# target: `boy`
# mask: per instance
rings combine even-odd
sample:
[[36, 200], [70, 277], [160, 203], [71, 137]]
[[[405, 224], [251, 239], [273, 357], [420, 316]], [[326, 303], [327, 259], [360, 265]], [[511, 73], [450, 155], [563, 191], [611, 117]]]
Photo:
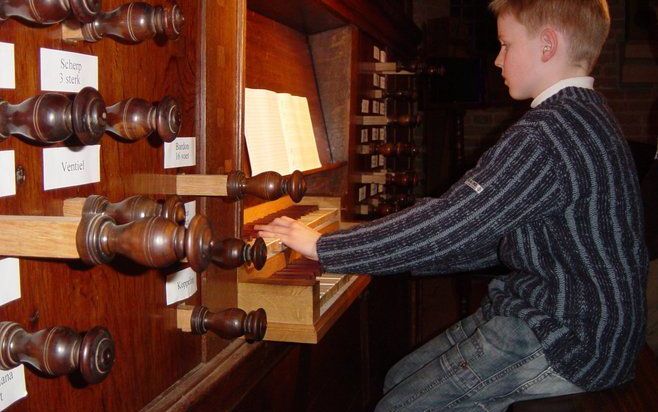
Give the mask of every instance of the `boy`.
[[501, 49], [496, 61], [513, 99], [533, 99], [530, 109], [448, 192], [438, 199], [424, 199], [411, 208], [364, 226], [322, 236], [291, 219], [281, 218], [259, 228], [262, 236], [276, 236], [308, 257], [319, 260], [326, 271], [381, 274], [423, 270], [438, 273], [465, 271], [504, 263], [511, 274], [491, 281], [487, 298], [479, 310], [402, 359], [387, 373], [384, 396], [377, 406], [378, 411], [411, 410], [472, 410], [501, 411], [518, 400], [597, 390], [616, 386], [633, 378], [635, 357], [644, 341], [645, 283], [648, 265], [643, 233], [639, 189], [632, 158], [615, 118], [601, 96], [592, 89], [593, 79], [588, 77], [608, 34], [610, 21], [606, 0], [494, 0], [489, 5], [497, 17]]

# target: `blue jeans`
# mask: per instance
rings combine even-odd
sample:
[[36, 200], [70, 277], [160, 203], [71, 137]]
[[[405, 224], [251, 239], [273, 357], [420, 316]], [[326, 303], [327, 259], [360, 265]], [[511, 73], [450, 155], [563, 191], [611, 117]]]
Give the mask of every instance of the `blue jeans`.
[[376, 412], [393, 411], [503, 411], [515, 401], [584, 392], [583, 390], [557, 374], [547, 362], [539, 342], [530, 328], [521, 319], [498, 316], [486, 322], [479, 309], [475, 314], [465, 318], [402, 359], [389, 370], [384, 383], [384, 396], [375, 408]]

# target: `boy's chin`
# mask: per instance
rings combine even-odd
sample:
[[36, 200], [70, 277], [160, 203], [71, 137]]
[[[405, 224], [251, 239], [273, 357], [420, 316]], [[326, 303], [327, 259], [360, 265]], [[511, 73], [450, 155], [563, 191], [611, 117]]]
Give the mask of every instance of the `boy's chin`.
[[518, 101], [527, 100], [533, 98], [532, 96], [522, 93], [520, 93], [511, 89], [508, 89], [508, 92], [511, 98]]

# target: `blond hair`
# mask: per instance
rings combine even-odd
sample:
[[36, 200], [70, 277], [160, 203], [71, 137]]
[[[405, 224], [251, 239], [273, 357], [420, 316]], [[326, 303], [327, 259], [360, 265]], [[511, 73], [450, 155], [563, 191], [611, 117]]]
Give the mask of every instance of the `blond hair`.
[[607, 38], [610, 27], [610, 18], [608, 6], [606, 0], [491, 0], [489, 7], [497, 17], [510, 12], [520, 23], [524, 25], [530, 34], [537, 34], [543, 25], [550, 24], [570, 38], [570, 44], [569, 55], [574, 63], [579, 64], [584, 61], [587, 65], [586, 70], [591, 71]]

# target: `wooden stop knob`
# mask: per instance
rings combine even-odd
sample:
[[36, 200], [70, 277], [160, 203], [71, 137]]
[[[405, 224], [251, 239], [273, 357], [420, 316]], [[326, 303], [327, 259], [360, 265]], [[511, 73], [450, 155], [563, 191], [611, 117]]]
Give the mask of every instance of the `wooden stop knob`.
[[73, 102], [67, 96], [56, 93], [47, 93], [30, 98], [16, 105], [12, 105], [0, 100], [0, 141], [6, 139], [12, 134], [20, 135], [37, 142], [49, 144], [65, 140], [75, 134], [83, 144], [96, 144], [102, 136], [105, 129], [107, 116], [104, 103], [99, 93], [94, 88], [86, 87], [75, 95]]
[[203, 334], [210, 331], [225, 339], [232, 339], [243, 336], [250, 341], [258, 341], [262, 340], [266, 332], [267, 326], [267, 318], [265, 310], [261, 308], [247, 313], [243, 310], [238, 308], [230, 308], [217, 313], [210, 312], [205, 306], [197, 306], [193, 311], [191, 321], [191, 328], [193, 333], [199, 334]]
[[108, 130], [124, 139], [132, 141], [143, 139], [155, 131], [164, 142], [171, 142], [177, 137], [181, 127], [182, 115], [177, 101], [172, 96], [165, 96], [156, 107], [145, 100], [137, 98], [126, 99], [107, 108], [108, 118]]
[[252, 195], [265, 200], [275, 200], [286, 194], [288, 194], [294, 202], [299, 202], [303, 197], [306, 191], [306, 182], [302, 172], [296, 170], [289, 176], [283, 177], [279, 173], [272, 171], [264, 172], [252, 177], [248, 178], [240, 171], [234, 171], [229, 174], [227, 180], [227, 192], [228, 196], [234, 199], [241, 199], [247, 194]]
[[41, 330], [35, 333], [29, 333], [18, 324], [13, 322], [0, 322], [0, 369], [7, 370], [15, 367], [22, 363], [27, 363], [46, 375], [59, 376], [68, 374], [78, 370], [86, 382], [91, 384], [100, 383], [109, 373], [115, 360], [114, 342], [108, 330], [102, 327], [96, 327], [81, 335], [66, 327], [59, 326]]
[[179, 197], [176, 196], [168, 197], [163, 204], [142, 195], [131, 196], [117, 203], [111, 203], [106, 197], [98, 195], [92, 195], [86, 198], [82, 211], [83, 214], [104, 214], [112, 218], [116, 224], [125, 224], [133, 221], [151, 217], [160, 216], [180, 225], [185, 223], [185, 212], [184, 205]]
[[97, 90], [91, 87], [86, 87], [77, 93], [72, 104], [71, 111], [71, 120], [74, 132], [82, 144], [89, 145], [96, 144], [102, 136], [107, 126], [107, 117], [106, 106], [102, 97]]
[[111, 217], [103, 214], [83, 215], [76, 234], [76, 246], [81, 259], [87, 264], [102, 264], [111, 262], [115, 255], [119, 254], [147, 267], [162, 268], [169, 266], [185, 257], [186, 229], [162, 217], [152, 217], [135, 221], [118, 226]]
[[246, 263], [252, 263], [257, 270], [261, 270], [267, 260], [267, 248], [262, 238], [257, 238], [252, 246], [240, 239], [234, 238], [228, 238], [220, 241], [213, 241], [211, 251], [212, 257], [212, 261], [219, 266], [226, 269], [236, 268]]
[[110, 12], [99, 14], [93, 22], [82, 25], [82, 35], [85, 41], [95, 42], [106, 36], [110, 36], [131, 43], [138, 43], [156, 36], [165, 36], [169, 39], [176, 39], [180, 35], [184, 19], [181, 9], [175, 4], [168, 4], [164, 6], [155, 6], [142, 2], [134, 2], [125, 4]]
[[0, 21], [5, 20], [10, 17], [16, 17], [30, 22], [47, 25], [57, 23], [64, 20], [72, 14], [77, 20], [83, 23], [87, 23], [93, 21], [100, 11], [101, 7], [101, 0], [15, 0], [7, 1], [0, 2]]

